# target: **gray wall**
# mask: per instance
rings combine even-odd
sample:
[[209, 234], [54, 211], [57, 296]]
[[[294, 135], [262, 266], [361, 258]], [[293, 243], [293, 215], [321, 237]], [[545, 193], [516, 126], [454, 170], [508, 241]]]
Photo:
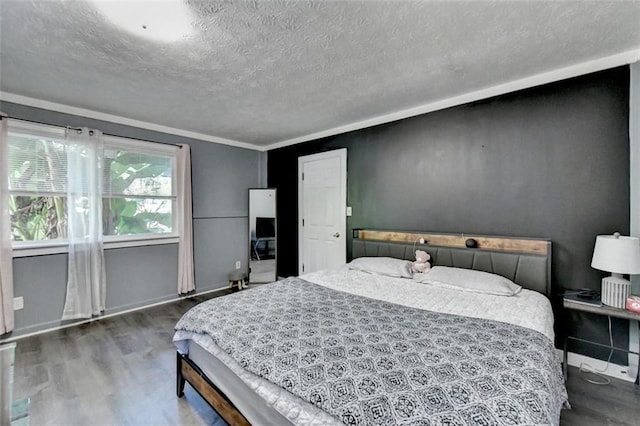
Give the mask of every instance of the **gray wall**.
[[[553, 242], [553, 280], [558, 290], [587, 287], [599, 290], [602, 273], [591, 268], [590, 263], [596, 234], [619, 232], [629, 234], [629, 135], [628, 130], [629, 70], [625, 67], [559, 82], [482, 101], [308, 143], [271, 151], [268, 155], [269, 185], [278, 188], [279, 240], [278, 269], [281, 275], [294, 275], [297, 268], [297, 156], [343, 147], [348, 148], [348, 205], [353, 206], [353, 216], [348, 219], [348, 227], [429, 231], [550, 238]], [[574, 335], [608, 341], [606, 324], [599, 320], [580, 316], [565, 318], [558, 309], [556, 319], [558, 335], [570, 328]], [[616, 342], [625, 347], [627, 334], [626, 323], [615, 323]], [[576, 351], [606, 358], [609, 352], [577, 347]]]
[[[217, 144], [76, 116], [49, 111], [6, 102], [1, 102], [0, 109], [11, 117], [59, 126], [86, 126], [99, 129], [108, 134], [163, 143], [189, 143], [192, 151], [193, 210], [195, 271], [197, 292], [228, 286], [228, 273], [235, 268], [235, 260], [241, 260], [245, 271], [248, 257], [248, 188], [266, 186], [265, 170], [266, 154], [256, 151]], [[177, 297], [177, 244], [114, 249], [106, 250], [107, 286], [107, 314], [171, 299]], [[16, 312], [16, 329], [13, 336], [58, 325], [64, 303], [67, 272], [67, 254], [58, 254], [14, 259], [14, 295], [24, 297], [24, 309]]]

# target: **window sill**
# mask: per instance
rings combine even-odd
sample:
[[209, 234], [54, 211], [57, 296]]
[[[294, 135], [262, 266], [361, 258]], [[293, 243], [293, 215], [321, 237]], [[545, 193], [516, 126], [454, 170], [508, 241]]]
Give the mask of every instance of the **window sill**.
[[[68, 246], [65, 242], [56, 244], [33, 246], [24, 246], [16, 248], [13, 248], [13, 258], [29, 257], [46, 255], [61, 254], [68, 253]], [[130, 247], [135, 247], [170, 244], [174, 244], [179, 242], [179, 237], [173, 236], [169, 237], [148, 239], [137, 239], [113, 241], [104, 241], [104, 249], [106, 250]]]

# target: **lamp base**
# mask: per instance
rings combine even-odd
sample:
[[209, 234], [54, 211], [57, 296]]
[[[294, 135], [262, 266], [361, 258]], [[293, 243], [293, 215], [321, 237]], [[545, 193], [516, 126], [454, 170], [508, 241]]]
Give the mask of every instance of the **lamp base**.
[[619, 276], [610, 276], [602, 279], [601, 296], [602, 303], [606, 305], [622, 309], [626, 309], [626, 302], [630, 292], [631, 282]]

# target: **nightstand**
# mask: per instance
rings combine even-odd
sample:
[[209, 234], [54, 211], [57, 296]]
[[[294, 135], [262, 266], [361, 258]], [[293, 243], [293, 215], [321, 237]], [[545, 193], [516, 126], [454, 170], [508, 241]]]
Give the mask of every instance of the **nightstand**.
[[[623, 309], [616, 308], [604, 305], [600, 306], [594, 306], [563, 300], [563, 305], [565, 309], [570, 310], [585, 312], [592, 314], [624, 319], [632, 321], [640, 321], [640, 314]], [[568, 355], [567, 346], [568, 340], [574, 340], [590, 344], [637, 355], [640, 355], [640, 353], [633, 351], [578, 338], [572, 336], [566, 335], [564, 340], [563, 363], [563, 372], [566, 380], [567, 374], [567, 359]], [[640, 367], [636, 376], [636, 384], [638, 384], [640, 379]]]

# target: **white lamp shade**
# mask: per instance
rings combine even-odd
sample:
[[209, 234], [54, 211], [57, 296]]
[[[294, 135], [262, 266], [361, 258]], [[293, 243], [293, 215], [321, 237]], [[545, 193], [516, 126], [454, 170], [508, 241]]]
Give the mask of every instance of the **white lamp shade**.
[[622, 274], [640, 274], [640, 238], [626, 236], [612, 235], [597, 235], [591, 266], [596, 269], [613, 273]]

